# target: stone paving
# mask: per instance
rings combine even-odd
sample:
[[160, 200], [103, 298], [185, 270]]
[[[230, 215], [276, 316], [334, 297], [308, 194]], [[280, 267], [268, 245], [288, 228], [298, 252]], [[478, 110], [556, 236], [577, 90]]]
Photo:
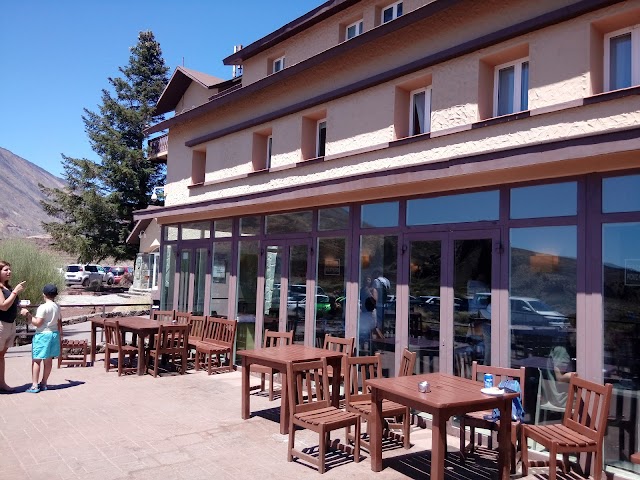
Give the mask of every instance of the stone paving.
[[[412, 448], [406, 451], [392, 441], [384, 445], [385, 469], [379, 473], [371, 472], [369, 454], [364, 450], [359, 464], [344, 454], [332, 455], [328, 471], [321, 478], [314, 468], [299, 462], [286, 462], [288, 437], [278, 434], [279, 399], [269, 402], [268, 395], [255, 392], [251, 399], [252, 418], [243, 422], [240, 416], [241, 373], [237, 372], [209, 376], [202, 372], [190, 371], [184, 376], [167, 374], [161, 377], [129, 375], [118, 377], [116, 371], [105, 373], [103, 359], [99, 355], [95, 367], [53, 369], [49, 390], [38, 394], [23, 392], [30, 384], [30, 346], [11, 348], [6, 356], [6, 380], [18, 393], [0, 395], [0, 476], [3, 480], [24, 479], [201, 479], [231, 480], [255, 478], [284, 480], [306, 478], [345, 479], [395, 479], [428, 477], [431, 430], [415, 427], [412, 431]], [[470, 459], [466, 468], [459, 465], [455, 437], [449, 437], [448, 478], [465, 479], [495, 478], [495, 457], [493, 452]], [[295, 436], [298, 448], [317, 446], [318, 438], [313, 432], [301, 431]], [[88, 336], [90, 323], [67, 326], [74, 329], [76, 338]], [[342, 430], [333, 433], [332, 438], [345, 438]], [[259, 385], [258, 377], [252, 379], [252, 385]]]

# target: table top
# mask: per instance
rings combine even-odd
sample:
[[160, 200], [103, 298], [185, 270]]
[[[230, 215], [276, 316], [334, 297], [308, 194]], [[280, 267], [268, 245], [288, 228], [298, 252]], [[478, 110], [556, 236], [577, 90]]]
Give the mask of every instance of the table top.
[[167, 326], [173, 325], [172, 322], [153, 320], [149, 318], [133, 316], [134, 317], [115, 317], [105, 318], [97, 317], [91, 319], [92, 323], [103, 327], [105, 322], [110, 322], [118, 321], [120, 327], [126, 329], [141, 331], [153, 332], [157, 331], [160, 325]]
[[236, 353], [248, 359], [255, 360], [267, 360], [271, 362], [278, 362], [284, 364], [295, 361], [300, 361], [315, 360], [326, 357], [327, 358], [342, 357], [344, 354], [340, 352], [296, 344], [274, 347], [249, 349], [237, 351]]
[[[487, 409], [495, 407], [497, 398], [515, 398], [518, 393], [506, 393], [498, 397], [484, 394], [480, 390], [484, 384], [472, 380], [443, 373], [430, 373], [410, 376], [372, 379], [366, 382], [369, 386], [390, 394], [397, 398], [402, 398], [414, 404], [424, 406], [426, 411], [434, 409], [453, 409], [462, 408], [472, 405], [479, 410]], [[418, 391], [418, 382], [428, 381], [430, 386], [430, 392], [422, 393]]]

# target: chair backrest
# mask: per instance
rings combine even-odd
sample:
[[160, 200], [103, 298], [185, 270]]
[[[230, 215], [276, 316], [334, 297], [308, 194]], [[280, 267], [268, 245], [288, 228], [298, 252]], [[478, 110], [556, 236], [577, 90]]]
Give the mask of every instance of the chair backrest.
[[191, 313], [185, 312], [175, 312], [174, 319], [175, 320], [176, 320], [178, 324], [188, 324], [191, 316]]
[[210, 341], [227, 346], [232, 347], [235, 340], [237, 321], [235, 320], [229, 320], [218, 317], [208, 317], [202, 339], [205, 341]]
[[191, 315], [189, 319], [190, 329], [189, 336], [198, 338], [202, 339], [208, 317], [206, 316], [201, 316]]
[[149, 317], [153, 320], [164, 321], [172, 321], [175, 317], [175, 310], [152, 310], [151, 313], [151, 317]]
[[122, 345], [122, 338], [119, 326], [119, 322], [116, 320], [112, 321], [104, 321], [104, 330], [105, 342], [108, 346], [115, 347], [119, 349]]
[[502, 380], [513, 379], [518, 380], [520, 387], [520, 399], [524, 398], [525, 384], [526, 378], [525, 371], [525, 367], [515, 368], [500, 367], [478, 364], [477, 361], [472, 361], [472, 380], [481, 381], [484, 379], [478, 377], [488, 373], [493, 375], [493, 384], [497, 387]]
[[612, 385], [608, 383], [603, 385], [572, 375], [570, 379], [568, 397], [562, 424], [598, 443], [601, 449], [607, 423], [612, 391]]
[[346, 360], [345, 385], [345, 399], [347, 404], [358, 401], [371, 401], [370, 389], [366, 386], [366, 381], [374, 378], [378, 378], [382, 377], [382, 365], [379, 353], [372, 356], [366, 356], [348, 357]]
[[348, 356], [353, 356], [355, 337], [350, 337], [344, 338], [332, 336], [327, 333], [325, 336], [323, 349], [327, 350], [331, 350], [336, 351], [343, 353]]
[[277, 332], [271, 331], [267, 329], [264, 333], [264, 341], [263, 345], [265, 349], [266, 348], [278, 346], [282, 346], [291, 345], [293, 342], [293, 331], [287, 332]]
[[288, 383], [288, 390], [290, 410], [290, 419], [297, 413], [330, 407], [331, 403], [328, 380], [328, 376], [323, 374], [327, 369], [327, 361], [325, 357], [324, 359], [308, 362], [292, 362], [287, 365]]
[[417, 354], [416, 352], [412, 352], [406, 348], [403, 351], [400, 367], [397, 376], [409, 376], [414, 374], [415, 370], [415, 366]]
[[158, 332], [157, 349], [158, 353], [180, 353], [187, 348], [187, 343], [190, 325], [188, 324], [177, 324], [173, 325], [160, 325]]

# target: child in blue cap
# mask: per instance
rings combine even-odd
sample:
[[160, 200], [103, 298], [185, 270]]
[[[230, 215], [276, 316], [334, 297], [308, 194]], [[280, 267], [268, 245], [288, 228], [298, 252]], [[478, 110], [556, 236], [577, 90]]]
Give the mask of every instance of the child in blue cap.
[[[26, 391], [30, 393], [36, 393], [47, 390], [47, 381], [52, 369], [52, 359], [60, 355], [58, 324], [58, 320], [61, 316], [60, 309], [54, 299], [58, 294], [57, 287], [53, 284], [46, 284], [43, 288], [43, 295], [45, 302], [38, 307], [36, 314], [31, 320], [32, 325], [36, 326], [36, 332], [33, 339], [32, 346], [32, 386]], [[41, 363], [45, 364], [41, 382], [39, 382]]]

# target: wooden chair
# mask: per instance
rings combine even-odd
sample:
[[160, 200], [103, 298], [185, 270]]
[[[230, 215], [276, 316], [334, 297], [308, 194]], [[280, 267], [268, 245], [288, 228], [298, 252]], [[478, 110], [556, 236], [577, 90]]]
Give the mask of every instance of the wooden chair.
[[[263, 347], [266, 348], [290, 345], [293, 343], [293, 331], [287, 332], [276, 332], [265, 330], [264, 336]], [[260, 391], [265, 391], [265, 381], [266, 375], [270, 375], [269, 396], [269, 400], [273, 402], [274, 396], [274, 388], [273, 390], [274, 376], [275, 372], [273, 368], [261, 365], [250, 365], [250, 372], [257, 372], [261, 374], [261, 382]]]
[[[330, 435], [331, 431], [353, 425], [355, 429], [354, 461], [358, 463], [360, 459], [360, 415], [344, 411], [332, 406], [327, 375], [322, 374], [327, 371], [327, 361], [324, 357], [322, 360], [307, 362], [289, 363], [287, 369], [288, 392], [290, 409], [288, 453], [287, 460], [291, 462], [294, 456], [317, 466], [320, 473], [325, 473], [325, 459], [327, 449], [331, 447]], [[296, 426], [314, 431], [319, 434], [319, 455], [316, 457], [302, 451], [295, 449], [295, 440]]]
[[179, 324], [188, 324], [191, 316], [191, 313], [183, 312], [175, 312], [175, 314], [173, 320], [174, 320]]
[[189, 319], [190, 328], [188, 340], [188, 349], [190, 354], [191, 349], [196, 349], [196, 342], [202, 341], [208, 316], [199, 316], [191, 315]]
[[[190, 324], [176, 324], [171, 326], [160, 325], [159, 327], [155, 349], [149, 350], [149, 359], [154, 358], [152, 374], [157, 377], [160, 360], [163, 355], [175, 361], [176, 356], [181, 359], [180, 368], [180, 374], [184, 374], [187, 367], [187, 354], [189, 330]], [[148, 371], [152, 370], [148, 367]]]
[[[137, 367], [133, 365], [133, 359], [138, 355], [138, 348], [134, 346], [125, 345], [123, 333], [120, 329], [119, 323], [116, 319], [115, 321], [105, 321], [104, 325], [105, 345], [105, 369], [108, 373], [111, 367], [110, 356], [112, 352], [118, 353], [118, 361], [117, 368], [119, 377], [124, 373], [137, 371]], [[125, 355], [129, 355], [129, 366], [125, 367]], [[138, 359], [138, 361], [144, 361], [144, 359]]]
[[206, 367], [208, 374], [220, 372], [233, 371], [232, 357], [236, 333], [237, 321], [218, 317], [209, 317], [206, 323], [204, 333], [201, 341], [195, 342], [196, 352], [196, 370], [199, 370], [201, 366]]
[[87, 356], [89, 353], [89, 348], [87, 340], [73, 340], [64, 338], [62, 320], [60, 317], [57, 322], [59, 337], [60, 355], [58, 356], [57, 363], [59, 369], [61, 365], [80, 366], [86, 367], [87, 363]]
[[400, 366], [397, 376], [409, 376], [414, 374], [415, 370], [415, 365], [417, 356], [417, 352], [412, 352], [408, 349], [404, 348]]
[[[460, 425], [460, 455], [463, 464], [466, 458], [467, 448], [472, 454], [475, 449], [475, 428], [481, 428], [498, 432], [501, 420], [489, 420], [484, 417], [492, 415], [492, 410], [484, 410], [486, 411], [472, 412], [468, 413], [459, 417]], [[494, 385], [498, 386], [501, 381], [509, 378], [518, 380], [521, 389], [520, 398], [524, 400], [525, 374], [525, 367], [515, 368], [509, 368], [489, 366], [479, 364], [474, 360], [471, 365], [471, 378], [474, 380], [483, 380], [477, 376], [483, 377], [485, 373], [492, 374], [494, 379]], [[516, 469], [516, 463], [517, 443], [519, 436], [519, 432], [521, 425], [521, 420], [512, 421], [511, 438], [512, 449], [511, 460], [511, 473], [515, 473]], [[470, 429], [470, 445], [466, 446], [466, 429], [467, 425]], [[525, 444], [521, 444], [521, 448], [525, 448]]]
[[[347, 367], [346, 358], [352, 356], [354, 352], [354, 347], [355, 337], [349, 337], [345, 338], [332, 336], [328, 334], [325, 334], [323, 349], [344, 353], [345, 357], [342, 362], [341, 369], [340, 381], [343, 382], [345, 377], [345, 372]], [[329, 365], [327, 372], [330, 383], [333, 376], [333, 368]]]
[[[346, 398], [345, 405], [346, 410], [360, 415], [367, 423], [367, 432], [368, 434], [372, 409], [371, 393], [366, 384], [368, 380], [382, 377], [382, 366], [380, 354], [372, 356], [349, 357], [346, 359], [347, 367], [346, 373], [345, 394]], [[383, 400], [382, 407], [382, 418], [395, 417], [403, 417], [402, 423], [397, 425], [402, 428], [403, 448], [410, 448], [410, 411], [409, 407], [387, 400]], [[348, 441], [355, 440], [349, 425], [344, 432]], [[369, 442], [361, 438], [361, 444], [369, 451]]]
[[171, 321], [175, 318], [175, 314], [176, 314], [175, 310], [152, 310], [151, 313], [150, 317], [152, 320], [165, 321]]
[[[600, 480], [602, 476], [603, 462], [603, 440], [606, 429], [612, 392], [612, 384], [602, 385], [583, 379], [574, 374], [570, 378], [568, 395], [564, 415], [561, 424], [536, 425], [522, 424], [522, 475], [527, 476], [529, 465], [528, 460], [527, 439], [531, 439], [547, 448], [549, 452], [549, 480], [555, 480], [556, 474], [557, 454], [563, 454], [562, 470], [565, 474], [569, 461], [569, 453], [583, 453], [594, 454], [594, 469], [593, 476], [595, 480]], [[590, 469], [590, 462], [587, 461], [586, 474]]]

